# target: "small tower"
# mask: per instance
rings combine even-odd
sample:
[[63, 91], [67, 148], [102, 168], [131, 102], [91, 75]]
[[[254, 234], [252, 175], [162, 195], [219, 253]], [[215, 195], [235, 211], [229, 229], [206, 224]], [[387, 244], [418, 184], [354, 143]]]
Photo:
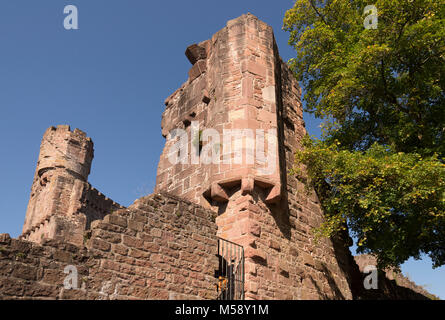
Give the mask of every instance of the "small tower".
[[44, 239], [52, 239], [59, 238], [72, 243], [82, 243], [87, 219], [84, 215], [78, 214], [82, 207], [82, 195], [86, 187], [94, 152], [92, 140], [83, 132], [78, 129], [71, 131], [68, 125], [47, 128], [42, 140], [39, 157], [32, 186], [22, 235], [23, 239], [35, 242], [40, 242]]

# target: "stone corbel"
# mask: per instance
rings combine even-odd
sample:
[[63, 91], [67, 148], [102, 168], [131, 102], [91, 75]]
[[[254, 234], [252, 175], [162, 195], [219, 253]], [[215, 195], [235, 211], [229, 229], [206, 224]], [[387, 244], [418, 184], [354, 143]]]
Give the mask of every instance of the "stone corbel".
[[278, 203], [281, 199], [281, 184], [264, 178], [258, 177], [253, 177], [249, 176], [247, 177], [236, 177], [212, 183], [208, 189], [203, 193], [204, 196], [213, 200], [221, 203], [228, 202], [229, 200], [228, 190], [236, 186], [236, 185], [240, 185], [242, 194], [244, 195], [248, 194], [252, 194], [255, 186], [262, 188], [268, 191], [265, 201], [268, 204]]
[[212, 199], [218, 202], [227, 202], [229, 199], [229, 197], [226, 191], [220, 184], [216, 183], [212, 183], [211, 188], [210, 194]]
[[279, 202], [281, 199], [281, 184], [278, 182], [272, 181], [268, 179], [259, 177], [254, 178], [255, 182], [255, 186], [256, 185], [264, 189], [268, 190], [268, 193], [266, 197], [265, 201], [267, 204], [271, 204]]
[[215, 201], [217, 202], [221, 202], [223, 203], [229, 201], [228, 190], [236, 186], [241, 184], [242, 178], [240, 177], [233, 177], [235, 178], [231, 178], [212, 183], [206, 190], [203, 194], [204, 197], [210, 198]]

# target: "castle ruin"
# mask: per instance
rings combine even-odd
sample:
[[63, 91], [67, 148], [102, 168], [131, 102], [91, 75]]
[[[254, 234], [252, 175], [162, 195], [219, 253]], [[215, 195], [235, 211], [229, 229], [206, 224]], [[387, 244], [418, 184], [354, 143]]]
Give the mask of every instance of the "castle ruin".
[[[272, 28], [249, 13], [229, 22], [210, 39], [188, 47], [185, 54], [192, 65], [188, 80], [165, 101], [166, 108], [162, 117], [162, 134], [167, 140], [158, 165], [155, 192], [126, 208], [101, 194], [87, 182], [93, 156], [93, 142], [80, 130], [71, 131], [68, 126], [51, 127], [44, 133], [21, 239], [12, 239], [6, 234], [0, 235], [0, 298], [107, 299], [325, 299], [353, 299], [362, 297], [362, 280], [359, 268], [349, 250], [350, 238], [346, 235], [315, 241], [312, 230], [323, 222], [323, 211], [315, 191], [306, 192], [303, 182], [288, 173], [305, 133], [300, 88], [292, 73], [279, 55]], [[205, 163], [199, 160], [202, 154], [217, 151], [218, 157], [236, 158], [236, 151], [222, 148], [202, 132], [211, 128], [215, 136], [225, 137], [228, 129], [244, 133], [229, 140], [230, 147], [239, 143], [246, 159], [250, 149], [246, 147], [249, 139], [265, 145], [265, 152], [272, 155], [266, 161]], [[171, 156], [178, 138], [171, 133], [180, 128], [189, 137], [187, 154], [177, 153], [181, 161], [171, 162]], [[76, 266], [80, 278], [78, 287], [70, 290], [63, 287], [64, 269], [68, 265]], [[397, 299], [397, 289], [391, 287], [385, 294]]]

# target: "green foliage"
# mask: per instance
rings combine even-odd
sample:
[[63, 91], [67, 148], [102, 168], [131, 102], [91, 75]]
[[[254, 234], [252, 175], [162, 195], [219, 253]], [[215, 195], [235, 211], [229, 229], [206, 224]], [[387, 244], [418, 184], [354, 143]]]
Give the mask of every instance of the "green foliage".
[[365, 152], [348, 151], [335, 144], [328, 144], [323, 141], [316, 141], [305, 138], [305, 148], [296, 154], [296, 163], [309, 165], [305, 172], [301, 166], [294, 169], [293, 174], [308, 176], [310, 183], [321, 197], [327, 218], [325, 223], [316, 231], [320, 235], [329, 236], [339, 230], [344, 229], [347, 222], [350, 231], [359, 239], [358, 248], [359, 253], [373, 252], [378, 255], [380, 266], [397, 265], [412, 257], [419, 257], [421, 252], [429, 253], [437, 267], [445, 262], [445, 165], [439, 161], [436, 155], [423, 158], [420, 154], [410, 153], [394, 152], [376, 143]]
[[445, 0], [377, 0], [372, 2], [378, 9], [378, 29], [365, 29], [363, 11], [369, 1], [353, 0], [297, 0], [293, 8], [287, 11], [284, 20], [284, 28], [290, 32], [289, 43], [297, 50], [297, 57], [288, 63], [305, 90], [305, 109], [324, 119], [322, 140], [304, 139], [304, 149], [297, 153], [294, 173], [307, 175], [309, 183], [317, 190], [327, 215], [327, 222], [317, 231], [327, 237], [347, 226], [359, 239], [359, 251], [376, 253], [380, 266], [396, 266], [411, 257], [419, 258], [422, 253], [429, 254], [436, 267], [445, 264], [445, 169], [444, 165], [445, 145], [445, 27]]
[[87, 244], [87, 243], [91, 237], [91, 231], [88, 231], [84, 233], [83, 238], [83, 244]]
[[27, 255], [26, 254], [22, 252], [17, 252], [15, 256], [16, 256], [16, 260], [23, 259], [25, 259]]

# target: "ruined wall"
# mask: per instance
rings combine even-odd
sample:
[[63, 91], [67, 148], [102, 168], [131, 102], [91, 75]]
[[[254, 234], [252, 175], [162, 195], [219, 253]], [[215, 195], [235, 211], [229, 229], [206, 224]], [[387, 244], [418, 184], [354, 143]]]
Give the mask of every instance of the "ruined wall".
[[43, 137], [27, 210], [21, 239], [37, 242], [41, 242], [45, 239], [57, 239], [76, 244], [82, 244], [84, 232], [94, 220], [102, 218], [111, 211], [123, 207], [104, 196], [87, 182], [94, 153], [93, 142], [85, 133], [78, 129], [71, 131], [68, 125], [60, 125], [56, 127], [51, 127], [47, 129]]
[[[0, 299], [189, 299], [216, 299], [214, 271], [218, 268], [218, 260], [215, 254], [217, 245], [214, 213], [198, 206], [166, 195], [157, 194], [140, 199], [127, 209], [121, 209], [105, 217], [103, 221], [93, 221], [89, 235], [85, 237], [85, 246], [77, 246], [55, 240], [44, 240], [43, 245], [21, 240], [11, 239], [6, 234], [0, 235]], [[67, 265], [75, 265], [79, 274], [78, 290], [64, 290], [63, 283], [66, 276], [64, 270]]]
[[[272, 28], [249, 13], [231, 21], [210, 39], [188, 48], [186, 54], [193, 66], [189, 73], [189, 80], [166, 100], [166, 109], [163, 115], [162, 132], [165, 137], [176, 128], [184, 128], [193, 141], [193, 121], [199, 121], [199, 131], [211, 127], [222, 137], [226, 136], [227, 129], [250, 129], [256, 133], [253, 137], [245, 135], [237, 140], [242, 143], [243, 162], [226, 164], [222, 161], [217, 164], [193, 163], [193, 156], [197, 153], [192, 150], [183, 163], [173, 164], [168, 158], [177, 151], [173, 148], [179, 139], [168, 139], [159, 163], [156, 190], [165, 190], [217, 211], [218, 236], [244, 246], [246, 259], [246, 299], [352, 299], [352, 286], [348, 273], [354, 263], [344, 238], [338, 245], [327, 239], [315, 243], [311, 229], [320, 225], [324, 217], [316, 193], [306, 194], [302, 182], [287, 174], [293, 163], [293, 156], [302, 138], [306, 133], [302, 117], [301, 90], [288, 67], [281, 61], [275, 41]], [[254, 163], [247, 163], [249, 140], [255, 140], [254, 144], [263, 143], [268, 159], [259, 159], [256, 153]], [[207, 146], [216, 147], [224, 141], [213, 141], [204, 136], [202, 140], [202, 153], [208, 152]], [[264, 133], [276, 131], [276, 144], [270, 143], [270, 139], [260, 140], [257, 129]], [[219, 156], [221, 160], [227, 154], [225, 142]], [[192, 141], [188, 150], [194, 149]], [[230, 145], [237, 143], [235, 138]], [[233, 148], [230, 157], [234, 158]]]
[[[425, 288], [416, 284], [398, 270], [394, 269], [389, 269], [385, 270], [379, 270], [377, 276], [378, 276], [377, 289], [365, 290], [362, 286], [362, 290], [357, 294], [357, 299], [376, 300], [431, 300], [439, 300], [439, 298], [434, 295], [429, 293]], [[360, 271], [361, 272], [354, 276], [358, 277], [357, 281], [363, 283], [366, 277], [369, 273], [364, 273], [366, 266], [377, 266], [377, 261], [374, 256], [362, 254], [354, 257]]]

